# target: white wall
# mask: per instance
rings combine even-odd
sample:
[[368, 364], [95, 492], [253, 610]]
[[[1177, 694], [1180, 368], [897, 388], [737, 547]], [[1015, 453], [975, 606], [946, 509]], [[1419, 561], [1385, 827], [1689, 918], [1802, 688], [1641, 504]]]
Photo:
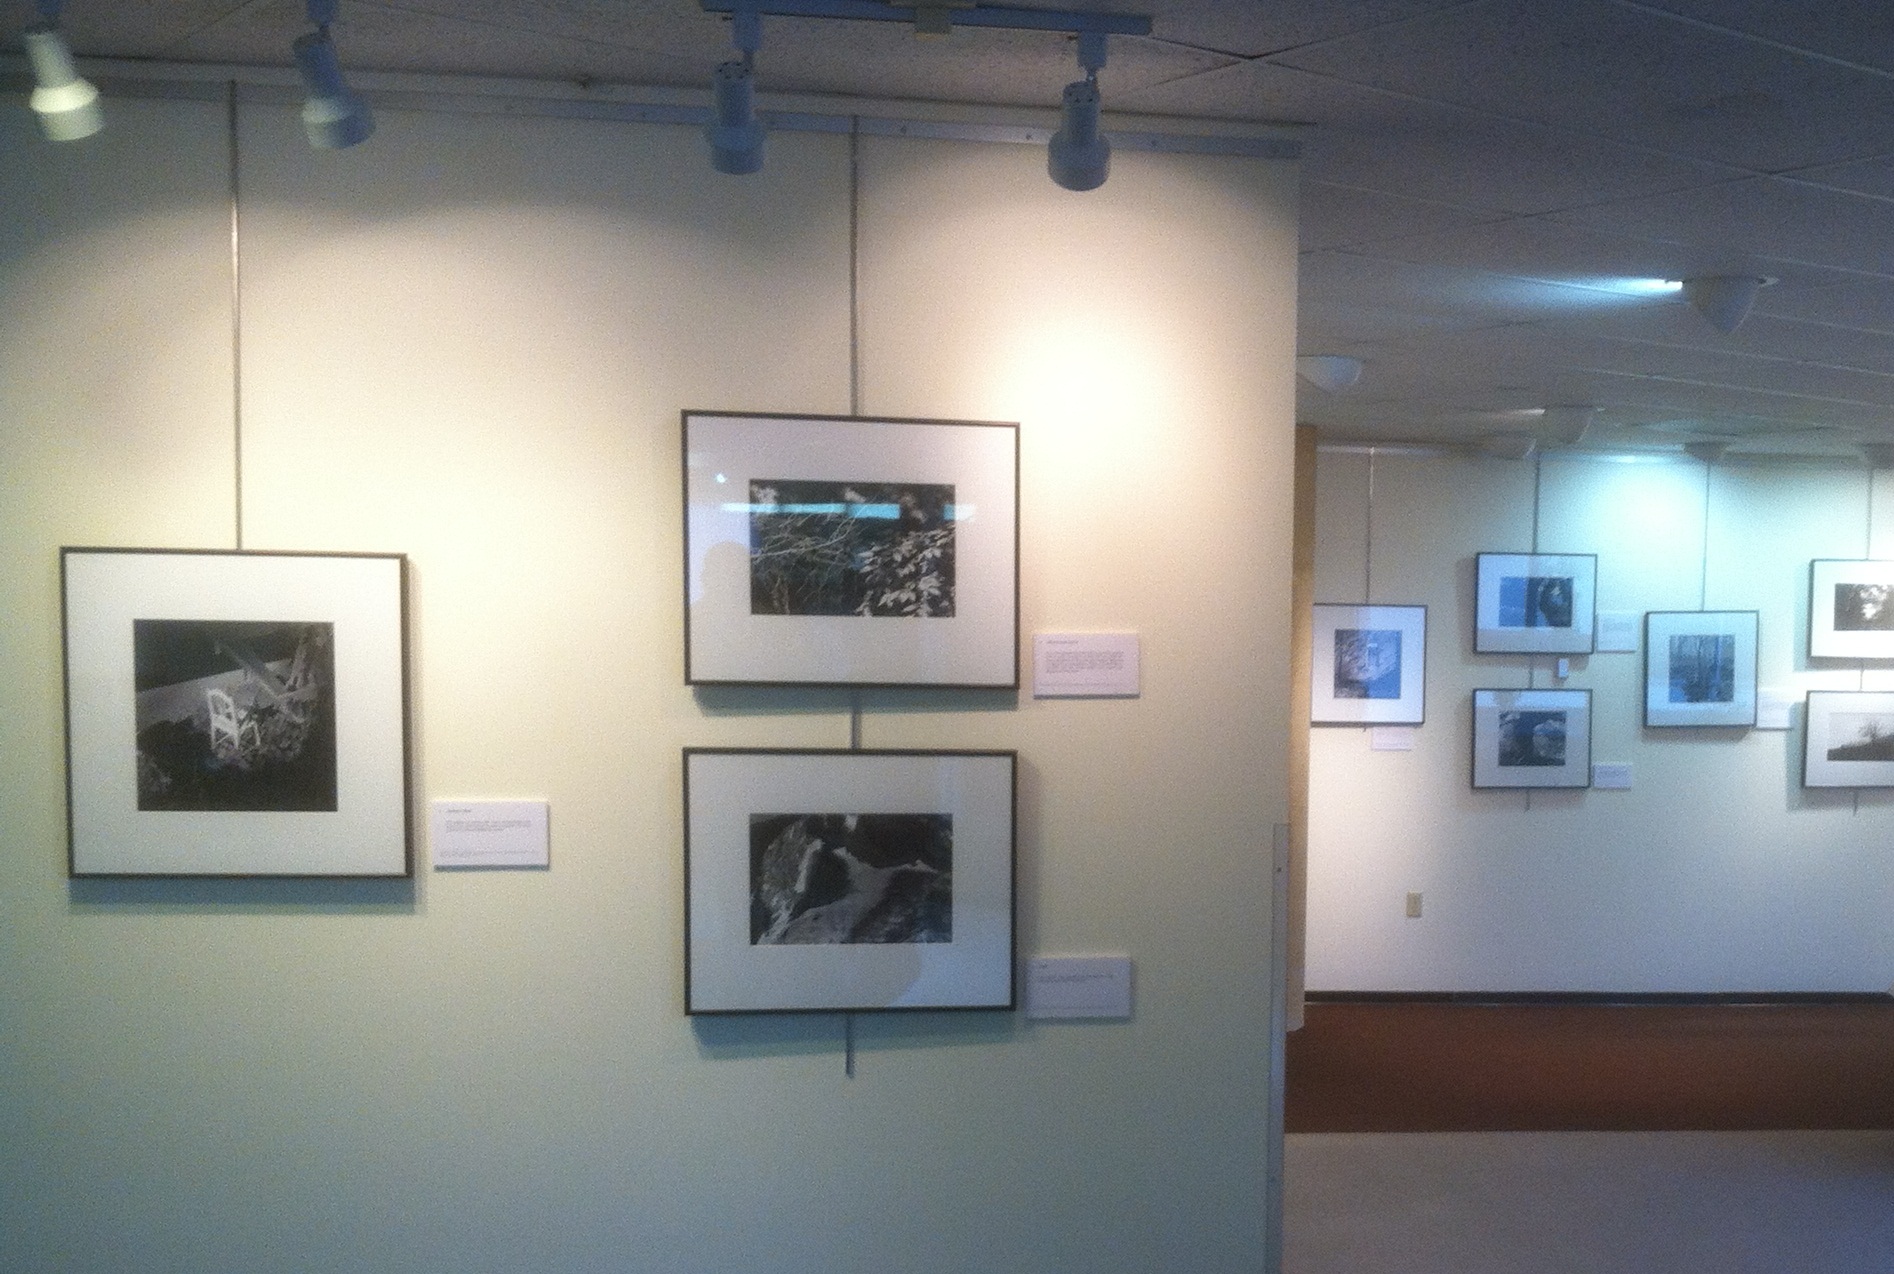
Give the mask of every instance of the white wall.
[[546, 797], [554, 814], [550, 872], [430, 874], [406, 883], [69, 881], [65, 879], [57, 546], [70, 544], [232, 547], [236, 524], [226, 147], [223, 104], [113, 100], [107, 132], [85, 146], [44, 146], [15, 111], [0, 129], [0, 857], [0, 1268], [28, 1270], [1243, 1271], [1260, 1267], [1267, 1143], [1270, 831], [1284, 814], [1295, 232], [1291, 164], [1122, 153], [1104, 190], [1080, 198], [1049, 185], [1039, 149], [864, 138], [860, 159], [863, 411], [1023, 422], [1023, 629], [1137, 628], [1144, 635], [1145, 695], [1136, 702], [1039, 702], [1007, 694], [866, 693], [864, 745], [1018, 748], [1021, 953], [1127, 951], [1137, 959], [1138, 1015], [1128, 1024], [1041, 1025], [1004, 1013], [860, 1016], [857, 1076], [845, 1077], [839, 1018], [687, 1019], [681, 1010], [681, 746], [848, 745], [848, 695], [821, 691], [690, 692], [681, 682], [679, 409], [847, 411], [849, 140], [780, 133], [760, 178], [718, 178], [693, 128], [386, 111], [372, 143], [341, 155], [309, 152], [290, 106], [242, 107], [242, 512], [245, 547], [404, 551], [412, 556], [416, 812], [432, 797]]
[[[1309, 887], [1309, 987], [1320, 990], [1710, 992], [1884, 992], [1894, 977], [1894, 792], [1801, 788], [1802, 731], [1642, 728], [1642, 653], [1575, 657], [1566, 686], [1593, 690], [1593, 759], [1633, 764], [1632, 791], [1473, 791], [1470, 786], [1470, 701], [1473, 688], [1555, 685], [1551, 658], [1471, 653], [1473, 556], [1480, 551], [1526, 551], [1533, 546], [1535, 462], [1328, 450], [1318, 460], [1317, 601], [1421, 603], [1428, 609], [1427, 718], [1411, 752], [1371, 751], [1363, 728], [1313, 729]], [[1724, 461], [1709, 473], [1694, 459], [1624, 461], [1560, 454], [1540, 461], [1538, 547], [1545, 552], [1597, 552], [1599, 610], [1750, 609], [1760, 611], [1759, 684], [1788, 690], [1894, 688], [1894, 670], [1806, 658], [1809, 559], [1894, 555], [1894, 489], [1884, 476], [1875, 486], [1870, 543], [1870, 476], [1858, 466]], [[1405, 918], [1406, 893], [1423, 893], [1423, 917]]]

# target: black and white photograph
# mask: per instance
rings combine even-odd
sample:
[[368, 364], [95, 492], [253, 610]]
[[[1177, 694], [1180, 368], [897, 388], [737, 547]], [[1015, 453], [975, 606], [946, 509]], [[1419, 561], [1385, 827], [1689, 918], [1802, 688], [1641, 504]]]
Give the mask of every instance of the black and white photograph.
[[138, 619], [133, 623], [138, 799], [139, 810], [334, 810], [337, 803], [332, 624]]
[[808, 481], [774, 478], [750, 481], [751, 614], [942, 618], [955, 614], [954, 486], [946, 484]]
[[1749, 727], [1756, 723], [1759, 612], [1752, 611], [1652, 611], [1645, 615], [1645, 665], [1644, 726], [1651, 728], [1686, 727]]
[[928, 943], [953, 941], [953, 827], [950, 813], [839, 814], [835, 813], [751, 814], [751, 942], [778, 945], [820, 943]]
[[1584, 788], [1590, 786], [1591, 757], [1591, 692], [1587, 690], [1518, 690], [1480, 689], [1473, 691], [1473, 736], [1472, 785], [1476, 788]]
[[1422, 606], [1317, 604], [1313, 607], [1311, 710], [1311, 724], [1420, 724], [1424, 717], [1426, 610]]
[[1804, 785], [1808, 787], [1894, 787], [1894, 692], [1809, 691], [1805, 711]]
[[399, 554], [368, 554], [68, 548], [61, 552], [66, 663], [70, 873], [75, 876], [406, 876], [412, 874], [406, 657], [406, 559]]
[[1894, 560], [1817, 559], [1811, 562], [1809, 626], [1809, 654], [1811, 658], [1894, 659]]
[[1479, 653], [1590, 653], [1594, 647], [1596, 555], [1586, 554], [1480, 553], [1475, 558], [1476, 613], [1474, 650]]
[[687, 684], [1018, 688], [1018, 426], [1010, 422], [684, 412], [682, 445], [685, 524], [685, 677]]
[[1016, 755], [1012, 752], [689, 748], [684, 751], [685, 851], [685, 1001], [689, 1014], [1012, 1007], [1014, 1000], [1014, 827]]

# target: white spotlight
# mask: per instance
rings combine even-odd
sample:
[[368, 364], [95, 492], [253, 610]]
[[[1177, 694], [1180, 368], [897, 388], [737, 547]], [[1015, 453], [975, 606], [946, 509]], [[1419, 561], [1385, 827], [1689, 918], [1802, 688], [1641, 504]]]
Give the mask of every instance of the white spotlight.
[[1062, 188], [1079, 192], [1093, 190], [1104, 184], [1109, 174], [1111, 145], [1100, 129], [1101, 100], [1097, 84], [1097, 74], [1106, 61], [1106, 35], [1096, 32], [1081, 32], [1078, 39], [1079, 62], [1086, 78], [1067, 84], [1063, 90], [1062, 123], [1048, 145], [1048, 172], [1054, 182]]
[[59, 142], [79, 140], [99, 132], [104, 122], [97, 88], [77, 74], [70, 49], [57, 24], [58, 4], [42, 4], [43, 20], [27, 27], [23, 33], [24, 46], [33, 70], [36, 85], [30, 97], [31, 109], [38, 115], [41, 129], [48, 139]]
[[766, 130], [754, 114], [754, 56], [761, 44], [760, 14], [752, 4], [732, 11], [732, 40], [741, 57], [718, 64], [713, 76], [714, 114], [704, 132], [711, 149], [713, 169], [729, 175], [745, 175], [757, 172], [763, 167]]
[[1753, 305], [1758, 289], [1771, 281], [1760, 276], [1744, 275], [1714, 275], [1682, 279], [1682, 291], [1685, 298], [1716, 330], [1732, 334], [1742, 323]]
[[317, 30], [298, 37], [291, 46], [308, 93], [301, 115], [310, 145], [319, 149], [339, 149], [354, 146], [374, 134], [375, 121], [367, 104], [344, 85], [330, 31], [336, 9], [336, 0], [308, 0], [307, 13]]
[[1363, 360], [1351, 356], [1333, 355], [1300, 356], [1296, 360], [1297, 373], [1305, 380], [1326, 392], [1336, 392], [1351, 387], [1359, 381], [1364, 367]]

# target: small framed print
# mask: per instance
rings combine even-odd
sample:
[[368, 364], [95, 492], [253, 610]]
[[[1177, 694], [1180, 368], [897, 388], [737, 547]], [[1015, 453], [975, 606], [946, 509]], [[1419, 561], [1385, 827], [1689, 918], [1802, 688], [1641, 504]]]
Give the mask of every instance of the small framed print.
[[1810, 658], [1894, 659], [1894, 560], [1856, 560], [1818, 559], [1811, 561], [1809, 652]]
[[1894, 692], [1809, 691], [1805, 711], [1804, 787], [1894, 787]]
[[684, 412], [683, 469], [685, 513], [685, 675], [688, 684], [772, 684], [1018, 688], [1018, 428], [1012, 423]]
[[1476, 612], [1474, 649], [1476, 653], [1589, 653], [1593, 650], [1596, 554], [1564, 554], [1479, 553], [1476, 557]]
[[1758, 611], [1652, 611], [1645, 615], [1645, 694], [1644, 723], [1646, 727], [1748, 727], [1756, 724]]
[[1424, 717], [1426, 610], [1425, 606], [1316, 604], [1313, 609], [1311, 724], [1422, 724]]
[[70, 874], [76, 876], [402, 877], [412, 875], [407, 713], [405, 559], [404, 555], [65, 548], [62, 557]]
[[1590, 722], [1592, 693], [1588, 690], [1523, 690], [1477, 689], [1473, 693], [1473, 739], [1472, 786], [1476, 788], [1589, 788], [1591, 768]]
[[1016, 754], [1011, 752], [691, 749], [684, 750], [685, 840], [685, 999], [687, 1014], [948, 1009], [1012, 1009], [1015, 1003], [1014, 832]]

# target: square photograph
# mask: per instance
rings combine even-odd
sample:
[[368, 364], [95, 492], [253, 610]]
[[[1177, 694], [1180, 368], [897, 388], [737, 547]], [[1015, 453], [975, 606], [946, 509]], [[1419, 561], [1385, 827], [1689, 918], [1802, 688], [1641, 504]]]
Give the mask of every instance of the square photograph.
[[1587, 690], [1514, 690], [1480, 689], [1473, 691], [1473, 738], [1472, 785], [1476, 788], [1584, 788], [1590, 786], [1591, 754], [1590, 734], [1591, 692]]
[[1475, 560], [1476, 609], [1474, 647], [1475, 653], [1589, 653], [1594, 649], [1595, 554], [1479, 553]]
[[1424, 718], [1426, 639], [1426, 608], [1421, 606], [1316, 604], [1313, 609], [1311, 661], [1311, 724], [1420, 724]]
[[62, 550], [70, 873], [79, 876], [406, 876], [412, 873], [406, 649], [406, 559], [400, 555], [68, 548]]
[[1688, 727], [1747, 727], [1756, 724], [1759, 613], [1754, 611], [1652, 611], [1645, 615], [1644, 726], [1651, 728]]

